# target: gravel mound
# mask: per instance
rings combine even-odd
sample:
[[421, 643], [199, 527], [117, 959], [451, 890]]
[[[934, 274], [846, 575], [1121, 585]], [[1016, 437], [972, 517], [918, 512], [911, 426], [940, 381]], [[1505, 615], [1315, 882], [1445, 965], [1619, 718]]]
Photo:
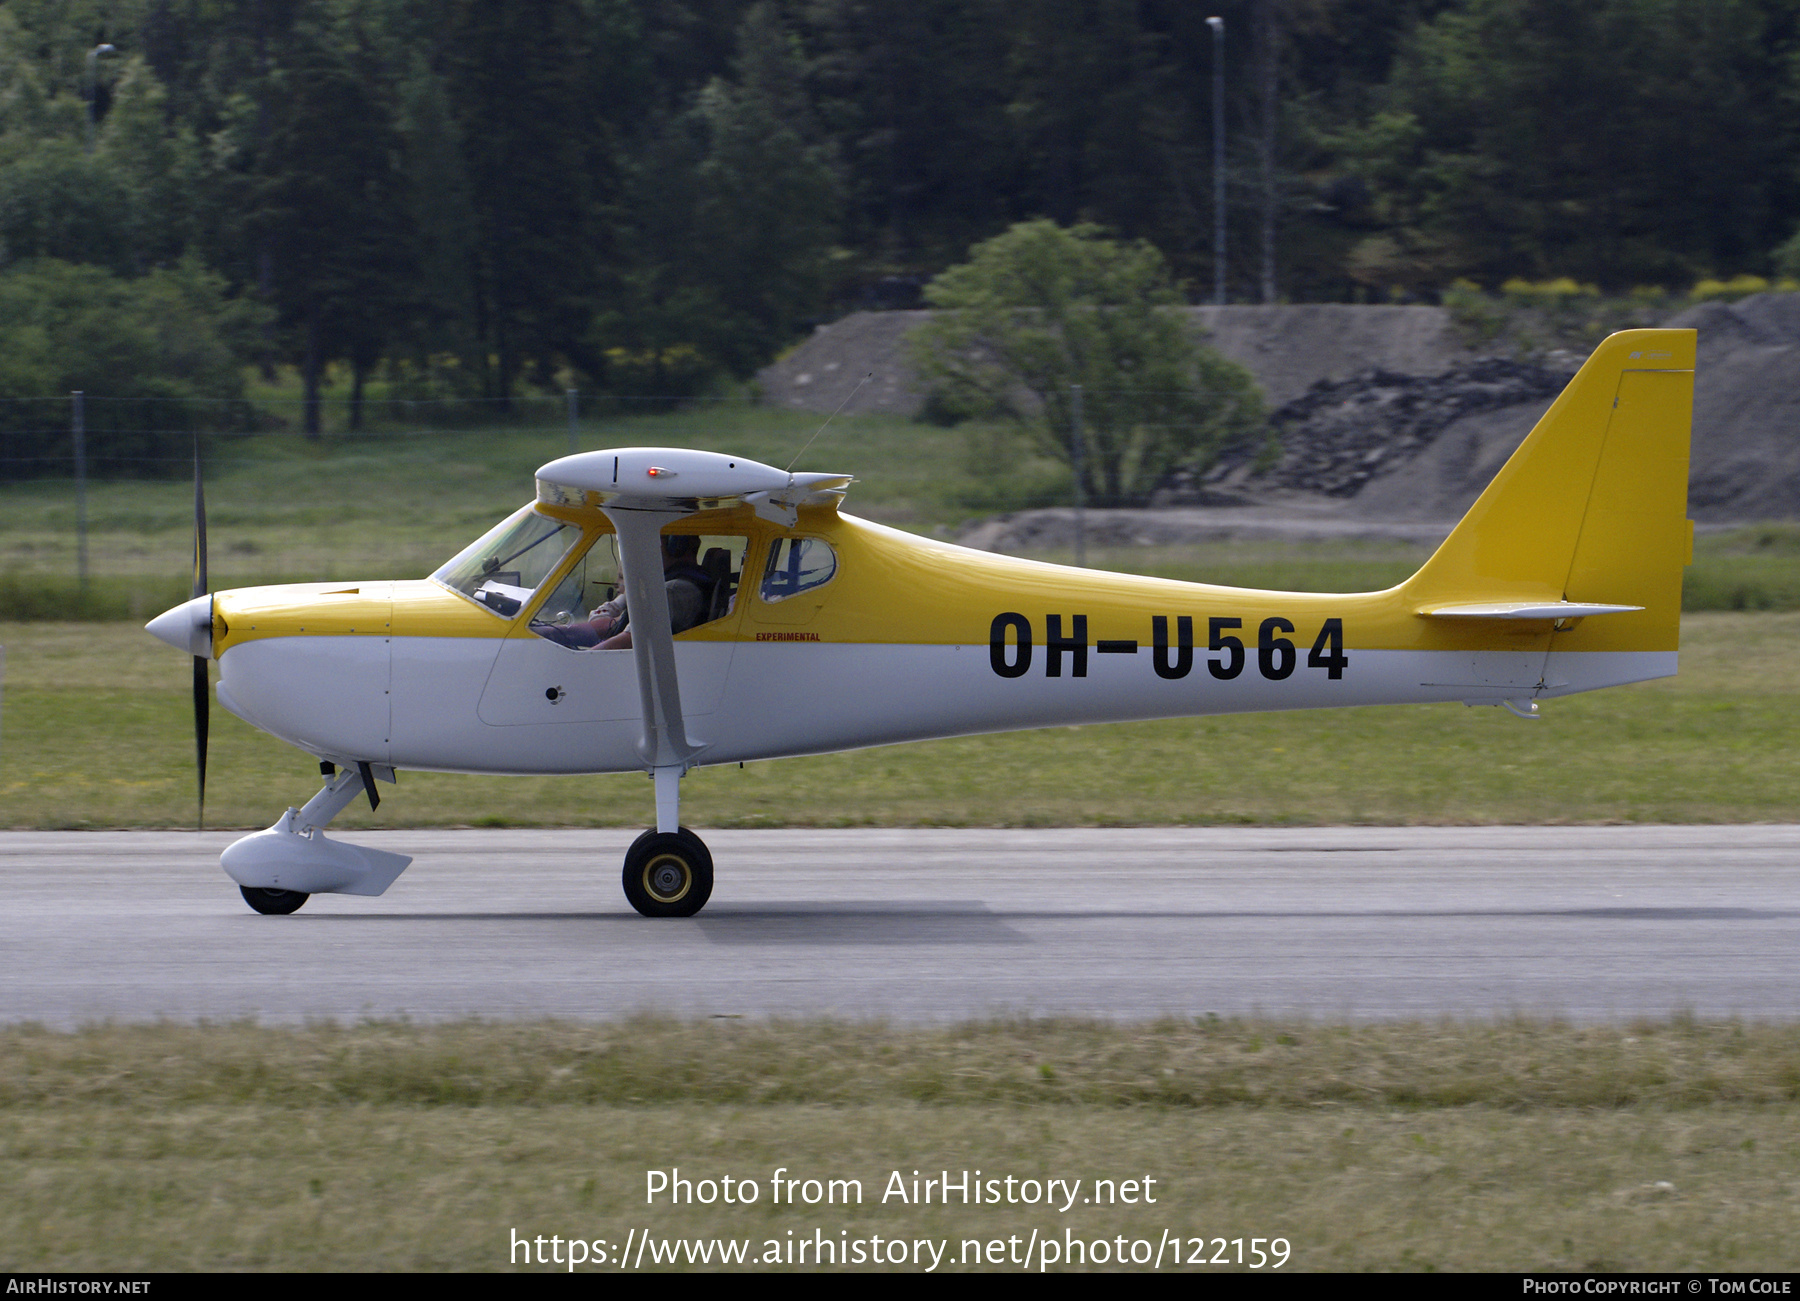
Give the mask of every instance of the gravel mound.
[[[1156, 495], [1158, 505], [1197, 507], [1233, 504], [1263, 507], [1332, 502], [1344, 519], [1453, 520], [1463, 513], [1543, 413], [1582, 359], [1560, 353], [1537, 365], [1477, 356], [1466, 349], [1448, 312], [1434, 307], [1321, 304], [1190, 308], [1216, 349], [1252, 370], [1272, 407], [1284, 447], [1275, 466], [1257, 468], [1257, 448], [1238, 449], [1200, 482], [1177, 478]], [[1707, 524], [1800, 518], [1800, 293], [1770, 293], [1731, 303], [1702, 303], [1667, 322], [1700, 331], [1689, 514]], [[847, 411], [914, 415], [922, 401], [904, 346], [905, 335], [930, 315], [922, 311], [860, 312], [824, 327], [758, 377], [768, 402], [828, 414], [870, 375]]]
[[1703, 303], [1673, 318], [1668, 325], [1699, 330], [1694, 419], [1694, 441], [1689, 495], [1690, 515], [1698, 520], [1719, 522], [1800, 518], [1800, 293], [1770, 293], [1729, 304]]
[[[829, 415], [855, 393], [844, 412], [854, 414], [877, 412], [912, 417], [918, 413], [924, 396], [915, 390], [916, 375], [906, 354], [905, 335], [931, 317], [929, 311], [861, 311], [817, 328], [808, 339], [759, 373], [756, 380], [767, 404]], [[857, 384], [870, 376], [859, 391]]]
[[[1301, 396], [1321, 379], [1342, 379], [1374, 367], [1416, 375], [1437, 374], [1471, 357], [1447, 311], [1429, 306], [1314, 304], [1304, 305], [1197, 307], [1187, 309], [1217, 351], [1252, 370], [1269, 404], [1278, 406]], [[907, 333], [930, 317], [930, 311], [857, 312], [817, 328], [810, 337], [756, 376], [766, 401], [774, 405], [829, 414], [866, 374], [873, 376], [845, 410], [852, 413], [875, 411], [914, 416], [924, 401], [903, 342]]]
[[[1274, 466], [1258, 466], [1258, 448], [1234, 448], [1201, 482], [1174, 480], [1155, 498], [1159, 504], [1203, 504], [1209, 492], [1215, 499], [1267, 504], [1301, 497], [1344, 499], [1346, 519], [1443, 520], [1460, 518], [1548, 408], [1582, 359], [1563, 352], [1538, 365], [1495, 359], [1467, 362], [1426, 377], [1377, 367], [1341, 381], [1322, 381], [1275, 412], [1270, 421], [1281, 437], [1281, 453]], [[1666, 324], [1699, 331], [1689, 514], [1710, 525], [1800, 517], [1800, 293], [1761, 294], [1734, 304], [1708, 303], [1686, 310]]]
[[1475, 358], [1449, 312], [1440, 307], [1407, 305], [1298, 304], [1294, 305], [1202, 307], [1191, 309], [1210, 347], [1253, 372], [1271, 410], [1304, 397], [1320, 382], [1340, 381], [1374, 370], [1417, 376], [1438, 375]]
[[[1666, 324], [1699, 331], [1688, 515], [1708, 525], [1800, 518], [1800, 293], [1762, 294], [1733, 304], [1705, 303], [1684, 311]], [[1348, 505], [1356, 515], [1397, 519], [1456, 518], [1464, 512], [1549, 406], [1556, 392], [1533, 395], [1522, 385], [1500, 390], [1397, 454], [1383, 456], [1381, 472], [1369, 475]], [[1396, 443], [1407, 444], [1419, 431], [1397, 426]], [[1518, 397], [1510, 406], [1498, 402], [1509, 391]]]

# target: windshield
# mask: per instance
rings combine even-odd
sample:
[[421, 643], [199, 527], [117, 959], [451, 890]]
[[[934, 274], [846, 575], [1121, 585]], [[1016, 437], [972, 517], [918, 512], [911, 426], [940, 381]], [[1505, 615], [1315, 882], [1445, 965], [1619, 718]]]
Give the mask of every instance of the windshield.
[[515, 616], [582, 534], [579, 528], [538, 514], [529, 505], [489, 531], [433, 575], [435, 579], [504, 617]]

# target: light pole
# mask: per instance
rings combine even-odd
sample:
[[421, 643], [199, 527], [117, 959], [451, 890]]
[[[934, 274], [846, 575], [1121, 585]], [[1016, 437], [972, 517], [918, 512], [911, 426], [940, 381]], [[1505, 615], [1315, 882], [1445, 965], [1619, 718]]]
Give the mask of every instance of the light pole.
[[1226, 194], [1224, 136], [1224, 20], [1214, 15], [1206, 20], [1213, 33], [1213, 131], [1215, 304], [1223, 306], [1226, 301]]
[[86, 150], [91, 153], [94, 146], [97, 88], [97, 59], [104, 54], [109, 55], [117, 53], [115, 47], [108, 42], [96, 46], [86, 54]]

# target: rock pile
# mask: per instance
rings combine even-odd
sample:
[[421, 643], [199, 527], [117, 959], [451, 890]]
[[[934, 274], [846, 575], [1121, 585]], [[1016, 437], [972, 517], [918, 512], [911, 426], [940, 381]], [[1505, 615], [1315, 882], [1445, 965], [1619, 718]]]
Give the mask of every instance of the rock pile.
[[1264, 449], [1254, 446], [1233, 447], [1206, 477], [1208, 482], [1251, 490], [1292, 490], [1339, 498], [1355, 497], [1369, 481], [1388, 475], [1415, 458], [1454, 423], [1476, 413], [1529, 403], [1543, 406], [1560, 392], [1573, 372], [1499, 358], [1470, 362], [1433, 376], [1409, 375], [1373, 368], [1342, 381], [1323, 380], [1273, 414], [1270, 421], [1281, 447], [1274, 465], [1258, 465]]

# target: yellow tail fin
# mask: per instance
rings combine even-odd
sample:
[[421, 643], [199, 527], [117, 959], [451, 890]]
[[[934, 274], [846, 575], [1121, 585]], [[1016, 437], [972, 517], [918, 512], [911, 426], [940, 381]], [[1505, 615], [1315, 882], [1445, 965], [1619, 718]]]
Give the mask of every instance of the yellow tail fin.
[[1515, 602], [1537, 606], [1559, 602], [1636, 608], [1580, 621], [1555, 639], [1558, 651], [1675, 650], [1678, 640], [1683, 567], [1692, 560], [1692, 527], [1686, 509], [1696, 333], [1691, 330], [1631, 330], [1604, 340], [1435, 554], [1401, 589], [1419, 612]]

